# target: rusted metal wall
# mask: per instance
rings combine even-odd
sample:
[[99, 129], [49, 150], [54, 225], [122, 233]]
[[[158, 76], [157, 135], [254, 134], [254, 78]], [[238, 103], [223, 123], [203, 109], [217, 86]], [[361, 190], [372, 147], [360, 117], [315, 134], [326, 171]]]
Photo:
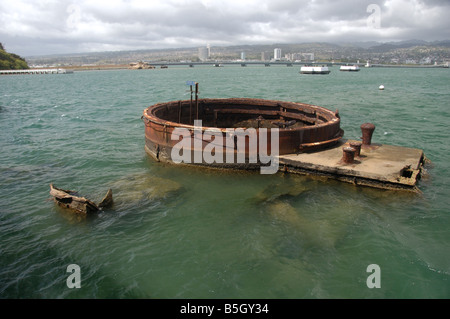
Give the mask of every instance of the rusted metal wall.
[[[195, 129], [200, 129], [193, 126], [193, 120], [202, 119], [202, 131], [212, 127], [222, 132], [223, 138], [222, 145], [226, 145], [226, 128], [240, 121], [247, 120], [257, 121], [263, 119], [280, 125], [279, 132], [279, 151], [280, 155], [321, 149], [335, 143], [343, 136], [343, 132], [340, 128], [340, 119], [338, 113], [318, 106], [301, 103], [256, 99], [235, 98], [231, 99], [203, 99], [196, 101], [174, 101], [156, 104], [144, 110], [142, 118], [145, 124], [146, 149], [151, 155], [159, 160], [170, 160], [170, 151], [179, 141], [176, 137], [172, 138], [175, 128], [184, 128], [189, 130], [193, 136]], [[271, 142], [269, 137], [267, 154], [271, 154]], [[211, 141], [202, 141], [202, 148]], [[287, 126], [294, 122], [300, 125]], [[248, 153], [248, 143], [246, 143], [246, 153]], [[256, 127], [257, 134], [261, 131]], [[224, 153], [231, 150], [226, 150], [224, 146]]]

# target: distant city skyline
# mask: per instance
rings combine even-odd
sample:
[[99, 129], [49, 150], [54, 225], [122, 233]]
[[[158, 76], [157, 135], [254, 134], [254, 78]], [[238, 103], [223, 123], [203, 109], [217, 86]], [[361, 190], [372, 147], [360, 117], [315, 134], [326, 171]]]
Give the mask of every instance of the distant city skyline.
[[448, 64], [450, 60], [450, 40], [438, 42], [429, 42], [417, 40], [410, 41], [393, 42], [385, 44], [377, 42], [358, 42], [340, 45], [322, 42], [299, 44], [259, 45], [223, 46], [148, 50], [114, 51], [35, 56], [26, 58], [29, 64], [36, 67], [49, 66], [83, 66], [106, 65], [122, 65], [139, 61], [168, 64], [172, 63], [207, 62], [238, 62], [244, 60], [250, 62], [255, 61], [274, 62], [274, 48], [282, 48], [281, 62], [337, 62], [352, 63], [369, 61], [374, 64], [380, 63], [391, 64]]
[[415, 39], [430, 41], [448, 39], [450, 27], [450, 1], [446, 0], [324, 0], [320, 1], [306, 0], [268, 0], [230, 1], [196, 0], [191, 1], [175, 0], [153, 1], [146, 2], [135, 0], [103, 0], [91, 1], [85, 0], [39, 1], [16, 0], [0, 2], [0, 42], [4, 44], [6, 50], [24, 56], [59, 54], [83, 52], [93, 52], [194, 47], [258, 44], [323, 42], [338, 43], [364, 41], [388, 42]]

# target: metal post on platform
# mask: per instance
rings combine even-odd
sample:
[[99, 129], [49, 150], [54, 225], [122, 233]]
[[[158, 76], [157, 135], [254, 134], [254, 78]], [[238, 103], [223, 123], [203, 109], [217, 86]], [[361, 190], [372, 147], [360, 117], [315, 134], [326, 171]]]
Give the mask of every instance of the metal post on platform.
[[354, 155], [355, 157], [359, 157], [360, 155], [362, 142], [354, 141], [350, 141], [352, 142], [349, 142], [350, 147], [354, 148], [355, 149], [355, 153]]
[[190, 107], [189, 120], [189, 124], [193, 124], [192, 112], [193, 102], [193, 87], [195, 84], [196, 89], [195, 90], [195, 95], [197, 110], [197, 120], [198, 118], [198, 83], [194, 81], [186, 81], [186, 85], [189, 85], [190, 87]]
[[193, 96], [193, 92], [192, 85], [190, 85], [190, 107], [189, 120], [189, 124], [193, 124], [192, 117], [192, 108]]
[[365, 123], [361, 125], [362, 135], [361, 140], [362, 138], [362, 144], [365, 145], [371, 145], [371, 143], [372, 135], [375, 129], [375, 125], [371, 123]]
[[343, 150], [343, 154], [342, 161], [347, 164], [352, 164], [354, 161], [355, 152], [356, 150], [354, 148], [350, 147], [344, 147]]
[[196, 117], [197, 121], [199, 119], [198, 114], [199, 116], [198, 101], [198, 84], [196, 81], [195, 86], [195, 97], [196, 109], [197, 115], [196, 113]]

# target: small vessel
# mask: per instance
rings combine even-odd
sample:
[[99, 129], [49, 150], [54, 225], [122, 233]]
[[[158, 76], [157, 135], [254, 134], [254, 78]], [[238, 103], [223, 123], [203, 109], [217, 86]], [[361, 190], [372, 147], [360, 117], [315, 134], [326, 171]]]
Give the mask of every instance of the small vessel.
[[326, 66], [315, 66], [305, 65], [301, 67], [300, 73], [303, 74], [329, 74], [330, 72], [329, 68]]
[[366, 68], [372, 67], [372, 66], [369, 62], [368, 60], [365, 65]]
[[356, 65], [343, 65], [340, 67], [340, 71], [360, 71], [360, 70], [359, 66], [355, 64]]
[[71, 69], [65, 69], [59, 68], [57, 71], [58, 74], [72, 74], [73, 72], [73, 70]]

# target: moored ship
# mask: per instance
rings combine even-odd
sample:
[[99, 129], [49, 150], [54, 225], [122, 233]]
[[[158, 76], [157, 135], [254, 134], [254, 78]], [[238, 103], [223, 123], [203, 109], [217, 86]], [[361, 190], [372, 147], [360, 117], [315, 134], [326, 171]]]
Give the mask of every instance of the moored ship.
[[343, 65], [340, 67], [340, 71], [348, 71], [353, 72], [360, 71], [360, 69], [358, 65], [356, 64], [354, 65]]
[[306, 66], [302, 66], [300, 72], [302, 74], [329, 74], [330, 72], [329, 68], [326, 66], [314, 66], [304, 65]]

